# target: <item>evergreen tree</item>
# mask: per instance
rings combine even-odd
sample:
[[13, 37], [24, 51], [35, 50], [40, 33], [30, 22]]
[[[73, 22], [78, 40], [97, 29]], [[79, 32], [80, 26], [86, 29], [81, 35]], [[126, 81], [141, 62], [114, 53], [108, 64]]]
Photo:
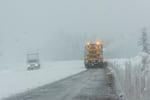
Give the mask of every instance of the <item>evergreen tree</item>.
[[144, 28], [142, 32], [142, 35], [140, 39], [139, 40], [139, 44], [142, 48], [142, 51], [146, 53], [150, 54], [150, 47], [148, 41], [148, 36], [146, 30], [146, 28]]

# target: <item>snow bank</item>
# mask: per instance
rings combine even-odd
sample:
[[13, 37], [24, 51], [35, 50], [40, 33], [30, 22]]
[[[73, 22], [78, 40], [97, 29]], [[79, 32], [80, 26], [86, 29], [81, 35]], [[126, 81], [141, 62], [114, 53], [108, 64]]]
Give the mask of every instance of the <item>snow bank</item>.
[[150, 68], [150, 55], [143, 53], [139, 53], [136, 57], [129, 59], [116, 59], [110, 60], [110, 65], [111, 63], [112, 68], [115, 72], [116, 76], [120, 83], [124, 96], [126, 100], [149, 100], [150, 96], [149, 94], [150, 92], [150, 85], [149, 87], [150, 81], [150, 72], [149, 74]]
[[37, 87], [45, 85], [56, 81], [80, 72], [85, 70], [84, 66], [82, 61], [66, 61], [62, 62], [56, 62], [46, 63], [42, 64], [42, 66], [40, 70], [28, 71], [26, 69], [16, 68], [9, 70], [4, 70], [0, 71], [0, 99], [22, 92], [24, 92], [30, 89], [37, 88]]

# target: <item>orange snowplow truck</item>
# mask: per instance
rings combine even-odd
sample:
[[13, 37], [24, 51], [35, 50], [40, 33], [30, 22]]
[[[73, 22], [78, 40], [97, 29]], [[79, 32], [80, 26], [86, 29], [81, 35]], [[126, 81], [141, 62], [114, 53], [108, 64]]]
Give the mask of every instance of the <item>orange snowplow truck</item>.
[[98, 41], [94, 42], [96, 43], [87, 42], [85, 46], [85, 52], [84, 63], [86, 68], [97, 68], [104, 67], [103, 56], [103, 46], [102, 42]]

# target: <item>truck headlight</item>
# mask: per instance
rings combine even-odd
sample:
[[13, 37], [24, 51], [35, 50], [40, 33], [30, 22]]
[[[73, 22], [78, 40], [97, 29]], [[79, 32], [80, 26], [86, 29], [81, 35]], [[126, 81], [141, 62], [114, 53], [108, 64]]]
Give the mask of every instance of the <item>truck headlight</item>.
[[35, 64], [35, 66], [38, 66], [38, 64]]
[[30, 67], [32, 65], [29, 64], [26, 66]]

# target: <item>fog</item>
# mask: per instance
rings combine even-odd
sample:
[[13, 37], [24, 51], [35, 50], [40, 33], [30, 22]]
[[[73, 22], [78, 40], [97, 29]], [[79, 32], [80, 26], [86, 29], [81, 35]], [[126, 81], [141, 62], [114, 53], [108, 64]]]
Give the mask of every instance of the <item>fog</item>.
[[26, 54], [30, 53], [39, 52], [41, 61], [64, 60], [79, 60], [83, 59], [84, 51], [84, 43], [87, 41], [91, 41], [100, 40], [103, 42], [105, 50], [104, 54], [106, 58], [110, 58], [131, 57], [136, 55], [140, 50], [138, 46], [137, 42], [141, 34], [142, 28], [145, 27], [147, 28], [147, 32], [149, 32], [150, 26], [150, 16], [149, 12], [150, 6], [149, 7], [150, 1], [146, 0], [1, 0], [0, 3], [0, 55], [1, 65], [7, 65], [12, 67], [16, 63], [26, 63]]

